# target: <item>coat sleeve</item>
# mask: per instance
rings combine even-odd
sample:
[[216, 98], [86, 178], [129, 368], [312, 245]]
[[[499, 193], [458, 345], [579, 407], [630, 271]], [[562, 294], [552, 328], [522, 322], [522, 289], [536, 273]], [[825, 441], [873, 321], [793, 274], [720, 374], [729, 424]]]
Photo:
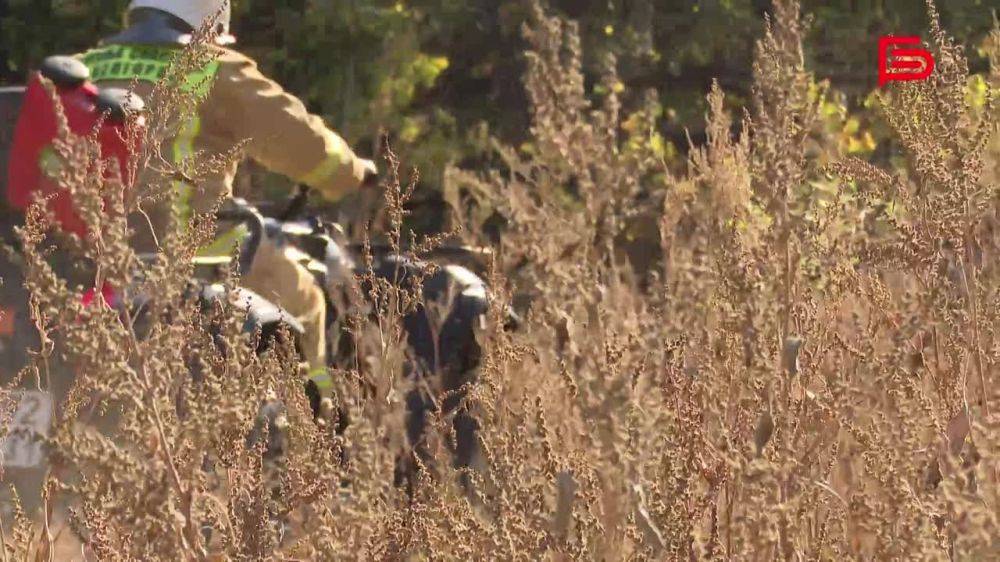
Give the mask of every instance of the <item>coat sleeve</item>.
[[246, 141], [248, 155], [268, 169], [310, 186], [331, 199], [335, 199], [358, 187], [365, 178], [364, 162], [356, 156], [345, 140], [328, 128], [320, 117], [310, 114], [299, 99], [285, 92], [282, 87], [262, 74], [253, 60], [228, 50], [219, 58], [220, 68], [211, 95], [214, 99], [211, 107], [218, 108], [210, 118], [226, 130], [238, 141]]

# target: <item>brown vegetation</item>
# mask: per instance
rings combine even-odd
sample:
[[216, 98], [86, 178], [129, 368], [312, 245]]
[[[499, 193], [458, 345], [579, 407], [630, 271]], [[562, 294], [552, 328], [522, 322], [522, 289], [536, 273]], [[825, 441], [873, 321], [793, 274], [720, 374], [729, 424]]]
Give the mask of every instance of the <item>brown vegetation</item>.
[[[894, 86], [878, 100], [907, 155], [907, 168], [885, 171], [865, 162], [839, 159], [833, 165], [816, 116], [825, 91], [802, 63], [803, 22], [795, 1], [782, 0], [756, 47], [753, 110], [735, 131], [720, 88], [709, 92], [708, 142], [692, 148], [686, 174], [671, 174], [648, 145], [654, 121], [622, 134], [612, 61], [607, 65], [607, 96], [594, 108], [584, 90], [576, 28], [535, 5], [526, 85], [532, 105], [533, 156], [498, 147], [504, 166], [489, 173], [452, 172], [457, 217], [469, 239], [479, 238], [485, 208], [497, 209], [507, 222], [493, 270], [494, 314], [482, 338], [485, 363], [464, 404], [480, 421], [481, 458], [463, 488], [449, 461], [450, 424], [436, 419], [427, 449], [433, 453], [412, 495], [393, 486], [394, 459], [403, 449], [398, 309], [357, 333], [370, 344], [357, 372], [342, 372], [336, 398], [353, 420], [344, 436], [311, 421], [296, 368], [281, 351], [258, 359], [238, 335], [239, 319], [226, 312], [228, 352], [223, 354], [203, 329], [209, 319], [178, 302], [193, 251], [210, 231], [210, 217], [195, 217], [196, 227], [161, 241], [162, 255], [145, 265], [125, 245], [125, 216], [140, 200], [113, 196], [110, 212], [100, 212], [101, 195], [121, 193], [121, 181], [102, 181], [93, 143], [79, 138], [59, 149], [71, 164], [62, 182], [83, 202], [96, 236], [78, 245], [103, 279], [163, 296], [147, 338], [102, 307], [82, 308], [42, 259], [45, 220], [36, 212], [23, 234], [35, 319], [47, 343], [26, 375], [44, 381], [49, 360], [59, 354], [75, 367], [77, 384], [61, 409], [51, 439], [53, 467], [46, 505], [70, 505], [70, 526], [93, 560], [582, 559], [990, 560], [1000, 552], [1000, 333], [1000, 283], [996, 160], [986, 152], [998, 122], [992, 104], [977, 110], [967, 102], [965, 60], [929, 11], [939, 71], [927, 82]], [[269, 466], [243, 444], [259, 402], [272, 395], [289, 403], [290, 453], [282, 466]], [[23, 518], [5, 532], [3, 560], [47, 559], [57, 529]], [[509, 336], [498, 329], [501, 306], [510, 292], [529, 293], [530, 309], [523, 332]], [[659, 237], [654, 264], [639, 263], [628, 250], [634, 226], [651, 217]], [[85, 428], [88, 412], [114, 409], [119, 429], [113, 440]], [[1000, 30], [994, 36], [994, 72], [1000, 72]], [[287, 531], [270, 524], [280, 514], [293, 522]], [[401, 197], [398, 178], [390, 178], [390, 192]], [[143, 154], [137, 165], [146, 168], [155, 154]]]

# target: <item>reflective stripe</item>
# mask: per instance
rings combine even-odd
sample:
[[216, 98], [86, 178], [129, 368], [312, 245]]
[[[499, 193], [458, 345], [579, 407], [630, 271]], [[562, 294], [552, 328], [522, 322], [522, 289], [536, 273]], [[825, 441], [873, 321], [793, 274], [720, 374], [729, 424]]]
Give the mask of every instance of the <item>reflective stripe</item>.
[[[82, 60], [89, 68], [92, 82], [97, 82], [110, 80], [127, 81], [134, 79], [147, 82], [157, 82], [165, 76], [170, 65], [181, 51], [177, 48], [158, 46], [143, 46], [111, 45], [89, 51], [82, 55]], [[182, 91], [200, 96], [208, 95], [219, 68], [219, 61], [213, 61], [187, 74], [181, 86]]]
[[324, 138], [327, 155], [326, 158], [299, 180], [311, 186], [316, 186], [327, 180], [341, 168], [352, 164], [349, 148], [343, 140], [325, 130]]
[[57, 179], [63, 167], [62, 159], [55, 151], [53, 145], [47, 145], [40, 151], [38, 161], [39, 167], [46, 176], [51, 179]]
[[219, 61], [212, 61], [201, 69], [190, 73], [185, 77], [185, 81], [181, 86], [182, 90], [188, 92], [193, 93], [200, 98], [206, 97], [210, 91], [220, 66]]
[[[180, 166], [195, 155], [194, 147], [194, 141], [200, 133], [201, 125], [200, 117], [194, 116], [182, 126], [173, 143], [172, 159], [174, 164]], [[191, 199], [193, 192], [193, 187], [186, 182], [179, 180], [172, 183], [178, 194], [177, 203], [182, 222], [187, 222], [191, 214]]]
[[211, 243], [207, 246], [199, 250], [197, 254], [198, 257], [231, 257], [235, 247], [240, 245], [249, 234], [249, 229], [243, 224], [231, 229], [220, 235]]
[[302, 182], [311, 186], [317, 185], [323, 182], [332, 176], [337, 170], [345, 165], [349, 164], [349, 160], [347, 159], [345, 154], [329, 154], [325, 160], [302, 178]]
[[333, 380], [328, 369], [324, 367], [321, 367], [310, 370], [308, 377], [317, 387], [324, 394], [333, 389]]
[[[85, 52], [80, 58], [89, 68], [92, 81], [97, 82], [110, 80], [125, 81], [136, 79], [147, 82], [156, 82], [164, 78], [171, 64], [182, 51], [175, 47], [157, 46], [110, 45]], [[202, 99], [209, 93], [220, 68], [220, 62], [213, 60], [201, 68], [188, 72], [180, 86], [182, 91]], [[194, 143], [201, 130], [201, 119], [196, 116], [182, 125], [173, 144], [173, 163], [179, 166], [194, 156]], [[178, 206], [182, 220], [186, 222], [191, 217], [190, 203], [193, 187], [182, 181], [174, 181], [172, 185], [178, 192]]]
[[147, 47], [139, 48], [122, 45], [112, 45], [89, 51], [83, 54], [82, 59], [89, 69], [92, 81], [97, 82], [107, 80], [130, 80], [134, 78], [149, 82], [156, 82], [163, 78], [170, 63], [177, 51], [173, 49], [158, 47]]

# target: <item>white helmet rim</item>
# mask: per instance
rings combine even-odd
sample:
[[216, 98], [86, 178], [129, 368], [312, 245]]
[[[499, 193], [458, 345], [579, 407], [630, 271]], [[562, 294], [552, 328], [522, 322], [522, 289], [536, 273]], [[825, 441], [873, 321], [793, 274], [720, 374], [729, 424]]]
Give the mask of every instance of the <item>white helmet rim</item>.
[[184, 21], [194, 29], [198, 30], [207, 22], [217, 17], [215, 30], [219, 36], [218, 43], [231, 43], [233, 38], [230, 34], [231, 6], [229, 0], [132, 0], [129, 5], [129, 10], [140, 8], [150, 8], [160, 10], [171, 14]]

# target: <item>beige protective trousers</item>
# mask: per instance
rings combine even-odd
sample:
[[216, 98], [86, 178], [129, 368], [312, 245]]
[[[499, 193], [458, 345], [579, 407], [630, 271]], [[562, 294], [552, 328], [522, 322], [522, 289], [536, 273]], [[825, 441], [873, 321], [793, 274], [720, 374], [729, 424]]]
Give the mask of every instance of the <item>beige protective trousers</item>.
[[316, 370], [325, 367], [326, 357], [326, 304], [322, 290], [313, 275], [291, 255], [290, 249], [283, 249], [270, 240], [265, 240], [261, 244], [250, 271], [242, 280], [242, 285], [283, 308], [303, 325], [305, 332], [302, 342], [302, 351], [311, 369]]

